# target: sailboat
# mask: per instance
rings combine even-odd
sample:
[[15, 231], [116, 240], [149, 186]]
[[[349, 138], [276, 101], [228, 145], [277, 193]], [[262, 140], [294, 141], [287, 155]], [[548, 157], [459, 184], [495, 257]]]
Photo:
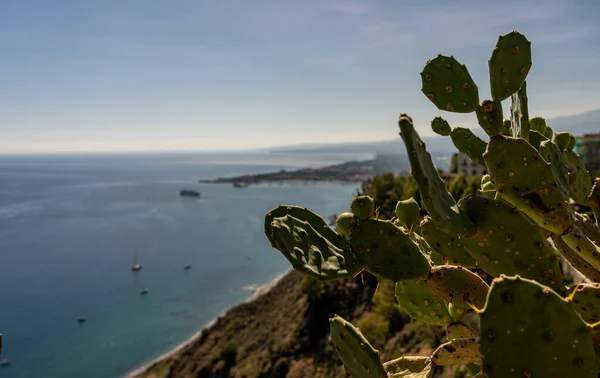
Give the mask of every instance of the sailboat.
[[138, 254], [137, 248], [135, 249], [134, 264], [131, 269], [133, 270], [131, 271], [138, 271], [142, 269], [142, 265], [139, 263]]

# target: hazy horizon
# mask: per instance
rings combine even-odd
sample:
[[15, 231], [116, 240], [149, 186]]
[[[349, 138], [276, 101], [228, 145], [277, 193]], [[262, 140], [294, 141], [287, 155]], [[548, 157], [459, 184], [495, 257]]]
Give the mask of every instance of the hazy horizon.
[[[600, 59], [600, 47], [597, 43], [600, 28], [595, 19], [600, 7], [596, 2], [545, 1], [489, 3], [462, 1], [447, 4], [425, 1], [414, 4], [391, 1], [310, 0], [303, 2], [277, 2], [273, 0], [215, 2], [178, 0], [167, 3], [156, 0], [122, 2], [117, 0], [83, 2], [60, 0], [54, 2], [6, 0], [0, 6], [0, 45], [4, 54], [0, 69], [0, 154], [202, 151], [220, 152], [312, 144], [379, 141], [393, 139], [397, 131], [395, 123], [400, 111], [411, 114], [421, 135], [431, 135], [429, 120], [440, 114], [455, 126], [476, 127], [475, 117], [438, 111], [421, 92], [420, 74], [425, 61], [440, 53], [452, 55], [466, 65], [479, 87], [480, 100], [489, 97], [487, 62], [498, 36], [516, 28], [532, 41], [533, 65], [528, 81], [530, 115], [554, 118], [598, 109], [600, 76], [595, 72]], [[505, 115], [510, 102], [505, 100]]]

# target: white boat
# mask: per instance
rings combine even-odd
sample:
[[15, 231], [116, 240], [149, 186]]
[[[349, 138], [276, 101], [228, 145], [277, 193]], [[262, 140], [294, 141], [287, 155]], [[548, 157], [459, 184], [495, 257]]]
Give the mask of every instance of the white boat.
[[144, 289], [140, 289], [140, 294], [143, 295], [147, 294], [149, 291], [149, 289], [147, 288], [142, 288]]

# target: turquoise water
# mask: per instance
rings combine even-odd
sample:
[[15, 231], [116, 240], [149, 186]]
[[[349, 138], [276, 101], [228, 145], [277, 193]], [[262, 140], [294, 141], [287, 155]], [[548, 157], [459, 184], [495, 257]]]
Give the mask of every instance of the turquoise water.
[[[0, 368], [0, 377], [110, 377], [121, 376], [171, 349], [195, 333], [219, 313], [251, 296], [256, 287], [266, 283], [288, 270], [288, 262], [265, 240], [262, 224], [264, 213], [280, 203], [302, 204], [324, 215], [345, 211], [358, 185], [312, 184], [268, 184], [236, 189], [229, 185], [197, 184], [198, 179], [271, 171], [291, 167], [334, 163], [369, 156], [266, 154], [187, 154], [98, 156], [0, 157], [0, 333], [4, 333], [4, 356], [12, 365]], [[201, 199], [183, 198], [177, 194], [181, 188], [197, 189], [202, 193]], [[140, 272], [131, 272], [131, 265], [138, 260], [144, 266]], [[149, 287], [148, 295], [140, 296], [139, 289]], [[87, 322], [78, 324], [76, 317], [87, 316]], [[193, 264], [189, 271], [182, 268], [188, 262]]]

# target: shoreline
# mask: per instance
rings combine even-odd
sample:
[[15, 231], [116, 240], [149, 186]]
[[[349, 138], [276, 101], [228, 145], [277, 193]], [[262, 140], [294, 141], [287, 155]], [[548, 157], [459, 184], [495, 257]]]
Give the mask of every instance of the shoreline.
[[218, 320], [220, 318], [228, 313], [232, 308], [245, 303], [249, 303], [266, 294], [282, 280], [290, 271], [289, 270], [279, 275], [271, 281], [263, 285], [259, 286], [249, 298], [241, 302], [231, 306], [224, 311], [220, 313], [207, 323], [198, 331], [172, 349], [153, 359], [149, 362], [144, 364], [138, 368], [122, 376], [124, 378], [137, 378], [141, 377], [155, 366], [164, 360], [175, 355], [183, 349], [197, 340], [205, 330], [210, 329]]

